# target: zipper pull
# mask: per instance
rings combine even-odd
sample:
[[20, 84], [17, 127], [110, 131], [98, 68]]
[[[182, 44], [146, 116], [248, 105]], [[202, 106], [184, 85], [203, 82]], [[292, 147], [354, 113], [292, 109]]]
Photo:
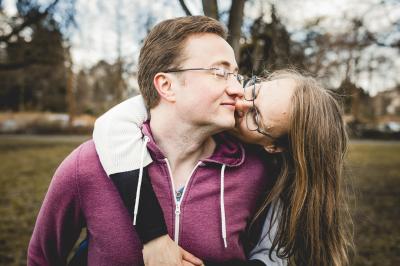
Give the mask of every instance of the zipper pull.
[[176, 203], [175, 214], [175, 226], [174, 239], [175, 243], [179, 244], [179, 234], [180, 220], [180, 202]]
[[176, 204], [175, 215], [179, 216], [180, 214], [180, 203], [178, 203]]

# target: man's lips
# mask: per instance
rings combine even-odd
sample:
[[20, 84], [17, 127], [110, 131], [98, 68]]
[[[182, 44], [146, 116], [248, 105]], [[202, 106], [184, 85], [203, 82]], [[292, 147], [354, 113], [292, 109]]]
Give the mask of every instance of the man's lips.
[[235, 108], [236, 103], [234, 102], [223, 102], [225, 103], [221, 103], [221, 105], [228, 107], [232, 109], [236, 109]]
[[231, 105], [235, 106], [236, 104], [236, 102], [224, 102], [220, 104], [223, 105]]

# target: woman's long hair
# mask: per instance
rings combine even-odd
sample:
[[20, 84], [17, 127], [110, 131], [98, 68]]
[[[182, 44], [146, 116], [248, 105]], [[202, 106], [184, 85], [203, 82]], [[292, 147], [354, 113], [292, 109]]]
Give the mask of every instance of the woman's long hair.
[[270, 229], [274, 222], [278, 222], [277, 231], [270, 254], [275, 249], [279, 258], [289, 258], [289, 265], [326, 266], [330, 265], [339, 266], [349, 265], [349, 251], [352, 247], [352, 237], [350, 231], [351, 220], [343, 191], [343, 168], [348, 140], [342, 116], [342, 111], [332, 92], [323, 88], [314, 78], [301, 75], [293, 70], [276, 71], [266, 79], [271, 80], [288, 78], [297, 82], [291, 101], [290, 119], [288, 135], [281, 138], [277, 145], [286, 145], [286, 150], [277, 156], [278, 176], [275, 183], [260, 209], [256, 214], [253, 221], [262, 216], [268, 206], [274, 202], [280, 202], [273, 212]]

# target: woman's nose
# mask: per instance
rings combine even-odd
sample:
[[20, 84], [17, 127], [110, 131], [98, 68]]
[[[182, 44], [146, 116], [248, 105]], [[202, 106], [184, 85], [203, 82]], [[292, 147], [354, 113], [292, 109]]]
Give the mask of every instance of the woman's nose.
[[247, 112], [250, 107], [251, 109], [252, 104], [252, 103], [253, 102], [242, 99], [238, 99], [235, 106], [237, 111], [239, 111], [245, 113]]

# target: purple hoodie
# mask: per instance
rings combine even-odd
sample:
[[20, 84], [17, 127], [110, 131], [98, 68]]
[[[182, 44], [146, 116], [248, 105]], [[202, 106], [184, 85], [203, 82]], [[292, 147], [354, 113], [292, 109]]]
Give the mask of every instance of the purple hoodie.
[[[202, 259], [214, 261], [224, 261], [232, 259], [245, 259], [245, 254], [240, 239], [249, 220], [255, 212], [257, 200], [265, 189], [267, 182], [265, 164], [255, 150], [245, 147], [236, 140], [225, 134], [215, 135], [217, 146], [212, 156], [201, 161], [194, 169], [186, 185], [179, 207], [177, 207], [173, 191], [173, 184], [167, 160], [153, 140], [149, 125], [144, 123], [142, 131], [150, 140], [147, 146], [154, 161], [148, 167], [148, 172], [154, 189], [164, 213], [169, 235], [178, 242], [180, 246]], [[103, 170], [92, 141], [88, 141], [80, 146], [67, 157], [56, 171], [39, 213], [28, 251], [28, 265], [65, 265], [67, 257], [78, 237], [83, 227], [87, 225], [89, 241], [88, 265], [142, 265], [142, 247], [129, 214], [116, 188]]]

